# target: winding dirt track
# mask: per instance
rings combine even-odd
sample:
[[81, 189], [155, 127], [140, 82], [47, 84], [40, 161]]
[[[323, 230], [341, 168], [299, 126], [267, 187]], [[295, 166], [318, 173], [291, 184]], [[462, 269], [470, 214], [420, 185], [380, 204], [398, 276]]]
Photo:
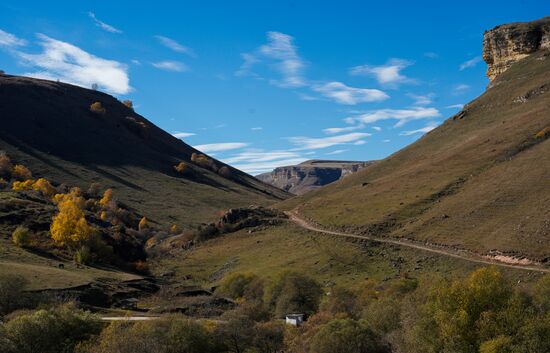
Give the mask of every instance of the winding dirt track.
[[315, 232], [355, 239], [363, 239], [406, 247], [450, 257], [459, 259], [471, 262], [521, 270], [550, 273], [550, 269], [537, 266], [533, 266], [510, 264], [494, 260], [478, 257], [464, 255], [430, 247], [428, 246], [408, 242], [385, 238], [379, 238], [370, 236], [353, 234], [346, 233], [322, 229], [312, 224], [298, 215], [294, 210], [290, 212], [285, 212], [291, 221], [302, 228]]

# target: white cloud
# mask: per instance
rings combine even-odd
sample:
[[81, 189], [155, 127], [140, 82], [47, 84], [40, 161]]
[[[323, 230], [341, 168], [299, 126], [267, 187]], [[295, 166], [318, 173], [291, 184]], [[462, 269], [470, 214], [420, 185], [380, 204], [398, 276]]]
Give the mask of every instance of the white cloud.
[[288, 139], [293, 145], [299, 146], [294, 150], [299, 150], [316, 149], [325, 148], [345, 144], [352, 143], [359, 140], [372, 135], [369, 133], [360, 133], [356, 132], [347, 134], [321, 138], [299, 137], [292, 137]]
[[192, 57], [196, 57], [194, 50], [188, 47], [183, 45], [172, 39], [164, 36], [158, 35], [154, 36], [161, 44], [170, 49], [176, 52], [182, 53], [188, 55]]
[[183, 138], [193, 136], [197, 135], [195, 133], [185, 132], [176, 132], [171, 135], [177, 138]]
[[459, 94], [465, 91], [470, 89], [470, 86], [466, 84], [457, 84], [459, 85], [455, 85], [453, 89], [455, 94]]
[[25, 40], [21, 39], [10, 33], [4, 31], [0, 29], [0, 47], [5, 47], [9, 48], [14, 47], [24, 46], [28, 43]]
[[439, 117], [440, 115], [439, 111], [435, 108], [418, 107], [407, 109], [382, 109], [359, 115], [346, 118], [345, 121], [350, 124], [359, 123], [367, 124], [385, 120], [397, 120], [396, 127], [402, 126], [408, 122], [414, 120], [425, 119]]
[[382, 128], [378, 126], [375, 126], [371, 127], [373, 130], [377, 131], [381, 131], [382, 129]]
[[205, 144], [193, 146], [196, 149], [202, 152], [207, 153], [216, 152], [220, 152], [237, 149], [242, 148], [248, 146], [248, 143], [235, 142], [231, 142], [227, 143], [221, 143]]
[[367, 143], [367, 142], [363, 140], [360, 140], [353, 143], [355, 145], [363, 145]]
[[[257, 174], [270, 171], [278, 167], [298, 164], [308, 159], [296, 152], [281, 150], [270, 151], [258, 150], [247, 150], [224, 159], [223, 162], [230, 164], [236, 168], [251, 174]], [[305, 156], [308, 153], [304, 153]]]
[[388, 143], [392, 141], [388, 139], [387, 139], [386, 139], [381, 142], [386, 143]]
[[407, 67], [413, 64], [411, 61], [400, 59], [391, 59], [384, 65], [379, 66], [363, 65], [354, 67], [350, 69], [350, 75], [373, 75], [379, 83], [384, 85], [389, 84], [395, 84], [409, 82], [414, 81], [401, 74], [401, 71]]
[[340, 82], [334, 81], [319, 85], [312, 86], [313, 90], [341, 104], [352, 105], [360, 103], [381, 101], [389, 98], [389, 96], [383, 91], [376, 89], [356, 88], [348, 86]]
[[434, 123], [433, 123], [419, 129], [406, 131], [403, 131], [398, 135], [403, 136], [408, 136], [420, 133], [426, 133], [435, 129], [438, 125]]
[[482, 61], [482, 57], [481, 56], [477, 56], [460, 64], [459, 69], [461, 71], [466, 70], [464, 69], [475, 67], [478, 63]]
[[122, 31], [112, 26], [101, 21], [97, 18], [93, 12], [88, 12], [88, 16], [94, 21], [97, 26], [108, 32], [113, 33], [122, 33]]
[[141, 62], [140, 61], [136, 59], [133, 59], [131, 60], [132, 64], [140, 66], [141, 64]]
[[341, 149], [339, 150], [335, 150], [331, 152], [325, 153], [325, 155], [334, 155], [343, 153], [349, 151], [346, 149]]
[[35, 72], [25, 73], [28, 76], [53, 80], [58, 79], [62, 81], [72, 83], [79, 86], [90, 87], [94, 84], [98, 84], [100, 88], [112, 93], [119, 94], [125, 94], [131, 91], [126, 65], [113, 60], [109, 60], [97, 57], [71, 44], [51, 38], [38, 33], [39, 43], [43, 48], [43, 52], [39, 54], [31, 54], [20, 52], [13, 52], [24, 64], [39, 69]]
[[259, 131], [264, 129], [261, 127], [252, 127], [251, 130], [254, 131]]
[[453, 104], [455, 105], [450, 105], [445, 107], [445, 108], [450, 109], [462, 109], [464, 106], [464, 104]]
[[254, 66], [264, 61], [283, 76], [280, 80], [272, 80], [269, 82], [282, 87], [300, 87], [306, 84], [302, 74], [305, 67], [305, 63], [297, 52], [297, 48], [294, 44], [294, 37], [280, 32], [267, 32], [268, 43], [261, 46], [253, 53], [246, 53], [240, 54], [244, 62], [236, 73], [237, 76], [259, 76], [251, 71]]
[[424, 56], [432, 59], [436, 59], [440, 57], [439, 56], [437, 53], [433, 52], [427, 52], [423, 54], [425, 55]]
[[189, 67], [185, 64], [183, 62], [166, 60], [167, 61], [163, 61], [152, 63], [152, 66], [159, 69], [168, 71], [179, 72], [184, 72], [189, 70]]
[[346, 132], [353, 131], [364, 128], [364, 125], [360, 124], [359, 125], [346, 127], [341, 127], [329, 128], [323, 129], [323, 132], [327, 134], [334, 134]]
[[407, 94], [408, 96], [414, 100], [415, 100], [414, 105], [421, 106], [429, 105], [433, 103], [433, 99], [435, 95], [433, 93], [429, 93], [424, 95], [418, 95], [410, 93], [411, 94]]

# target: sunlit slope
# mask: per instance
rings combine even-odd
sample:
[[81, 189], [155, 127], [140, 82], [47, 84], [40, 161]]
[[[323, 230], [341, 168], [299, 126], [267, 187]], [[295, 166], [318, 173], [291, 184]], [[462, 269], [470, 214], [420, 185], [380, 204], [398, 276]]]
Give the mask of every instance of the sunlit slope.
[[309, 194], [282, 202], [279, 207], [287, 209], [297, 208], [302, 214], [327, 227], [342, 227], [378, 236], [403, 237], [465, 248], [482, 253], [494, 250], [515, 255], [524, 255], [536, 260], [550, 259], [550, 128], [550, 52], [541, 51], [518, 62], [496, 79], [484, 94], [466, 106], [464, 110], [419, 140], [368, 169]]

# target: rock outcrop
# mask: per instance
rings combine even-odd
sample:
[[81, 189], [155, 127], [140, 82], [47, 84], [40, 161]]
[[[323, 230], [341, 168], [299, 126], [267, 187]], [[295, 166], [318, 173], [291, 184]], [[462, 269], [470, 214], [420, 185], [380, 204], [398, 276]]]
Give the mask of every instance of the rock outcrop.
[[362, 162], [352, 161], [338, 161], [316, 160], [310, 160], [294, 166], [288, 166], [276, 168], [271, 172], [258, 175], [257, 178], [264, 182], [280, 188], [291, 193], [299, 195], [339, 180], [344, 177], [368, 166], [374, 163], [373, 161]]
[[539, 20], [528, 22], [521, 22], [502, 25], [496, 27], [484, 33], [483, 54], [483, 58], [488, 66], [487, 75], [491, 81], [504, 72], [515, 62], [541, 49], [550, 49], [550, 17], [546, 17]]

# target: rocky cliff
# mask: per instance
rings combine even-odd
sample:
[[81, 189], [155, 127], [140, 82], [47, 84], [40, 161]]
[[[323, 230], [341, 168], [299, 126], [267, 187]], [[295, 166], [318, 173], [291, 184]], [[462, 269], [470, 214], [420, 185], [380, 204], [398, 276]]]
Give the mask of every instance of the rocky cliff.
[[310, 160], [294, 166], [288, 166], [276, 168], [271, 172], [258, 175], [257, 178], [264, 182], [280, 188], [291, 193], [299, 195], [318, 188], [336, 181], [374, 163], [373, 161], [362, 162], [352, 161], [338, 161], [316, 160]]
[[505, 71], [515, 62], [541, 49], [550, 49], [550, 17], [546, 17], [539, 20], [528, 22], [521, 22], [502, 25], [496, 27], [484, 33], [483, 52], [483, 58], [488, 66], [487, 75], [492, 82], [499, 75]]

